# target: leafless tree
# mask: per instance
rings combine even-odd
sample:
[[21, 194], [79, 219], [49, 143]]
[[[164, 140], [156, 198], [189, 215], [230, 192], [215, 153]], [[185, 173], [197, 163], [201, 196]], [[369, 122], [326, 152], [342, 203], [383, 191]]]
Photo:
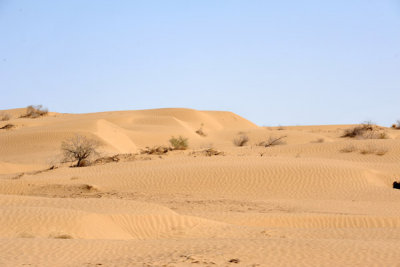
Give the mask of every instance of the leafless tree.
[[66, 140], [62, 142], [61, 147], [64, 157], [64, 162], [72, 162], [77, 161], [75, 167], [80, 167], [84, 166], [85, 161], [90, 157], [96, 154], [98, 154], [97, 149], [99, 147], [99, 143], [92, 139], [88, 139], [86, 136], [76, 135], [75, 137]]

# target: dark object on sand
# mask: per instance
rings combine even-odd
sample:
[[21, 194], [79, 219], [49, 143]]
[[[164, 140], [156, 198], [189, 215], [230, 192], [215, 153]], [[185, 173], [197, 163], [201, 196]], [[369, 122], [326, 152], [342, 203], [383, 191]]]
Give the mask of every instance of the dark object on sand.
[[395, 181], [394, 183], [393, 181], [393, 188], [396, 189], [400, 189], [400, 182]]

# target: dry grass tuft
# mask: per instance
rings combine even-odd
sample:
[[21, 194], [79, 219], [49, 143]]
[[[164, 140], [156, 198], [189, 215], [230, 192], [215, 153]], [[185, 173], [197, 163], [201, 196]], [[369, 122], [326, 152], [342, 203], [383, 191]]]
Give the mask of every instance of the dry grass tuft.
[[286, 142], [282, 140], [288, 136], [272, 137], [273, 136], [269, 137], [267, 141], [263, 141], [257, 144], [259, 146], [269, 147], [273, 146], [286, 144]]
[[381, 156], [385, 155], [388, 151], [388, 149], [384, 148], [380, 148], [382, 149], [378, 149], [375, 153], [376, 155]]
[[177, 137], [179, 138], [171, 137], [171, 139], [169, 141], [171, 145], [173, 150], [186, 150], [188, 147], [188, 139], [181, 136]]
[[393, 123], [391, 127], [394, 129], [400, 129], [400, 120], [396, 120], [398, 121], [394, 124]]
[[383, 130], [383, 128], [376, 125], [371, 122], [368, 121], [361, 124], [352, 128], [346, 129], [341, 137], [346, 138], [369, 139], [387, 139], [388, 137], [387, 133]]
[[203, 131], [203, 128], [204, 124], [201, 124], [200, 128], [194, 132], [203, 137], [205, 137], [208, 135]]
[[324, 143], [325, 139], [324, 141], [324, 138], [320, 138], [314, 141], [311, 141], [311, 143]]
[[1, 114], [0, 115], [0, 121], [7, 121], [11, 119], [11, 116], [7, 113], [3, 113]]
[[48, 114], [48, 110], [41, 105], [31, 105], [26, 108], [26, 114], [22, 115], [21, 118], [36, 118], [47, 115]]
[[141, 150], [140, 153], [141, 154], [158, 155], [163, 155], [167, 153], [173, 149], [168, 147], [162, 146], [155, 146], [153, 147], [146, 147], [146, 148]]
[[242, 135], [238, 137], [233, 140], [233, 143], [237, 146], [241, 147], [246, 145], [249, 141], [249, 137], [246, 135]]
[[340, 150], [340, 152], [345, 153], [350, 153], [355, 151], [358, 149], [353, 145], [349, 145], [345, 147]]
[[1, 127], [0, 126], [0, 130], [9, 130], [16, 127], [15, 126], [14, 124], [7, 124], [5, 125]]
[[374, 154], [376, 152], [376, 148], [374, 146], [370, 145], [367, 146], [360, 149], [360, 153], [364, 155], [370, 154]]
[[213, 148], [209, 148], [199, 151], [194, 151], [190, 153], [191, 156], [195, 156], [200, 155], [209, 157], [214, 156], [221, 156], [225, 155], [225, 153], [221, 151], [216, 150]]

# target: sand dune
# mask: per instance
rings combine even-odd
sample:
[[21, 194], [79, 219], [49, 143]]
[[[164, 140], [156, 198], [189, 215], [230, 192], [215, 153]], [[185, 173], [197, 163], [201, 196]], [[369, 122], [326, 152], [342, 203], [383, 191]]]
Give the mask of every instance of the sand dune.
[[[36, 266], [155, 266], [186, 266], [193, 264], [205, 266], [396, 266], [400, 260], [397, 249], [400, 244], [400, 191], [392, 188], [393, 181], [400, 178], [400, 131], [386, 128], [387, 139], [359, 139], [341, 138], [343, 131], [353, 125], [260, 127], [231, 112], [184, 109], [164, 109], [76, 114], [50, 113], [46, 116], [34, 119], [20, 118], [25, 109], [0, 111], [11, 115], [11, 119], [0, 123], [0, 127], [8, 123], [13, 124], [15, 128], [0, 130], [0, 266], [18, 266], [26, 264]], [[60, 142], [79, 133], [96, 140], [101, 144], [98, 157], [132, 153], [130, 159], [73, 169], [61, 161]], [[188, 138], [189, 150], [171, 151], [163, 155], [139, 155], [141, 149], [160, 145], [167, 146], [169, 138], [180, 135]], [[262, 141], [283, 136], [284, 144], [271, 147], [256, 146]], [[250, 140], [246, 146], [238, 147], [233, 144], [233, 138], [246, 134]], [[201, 151], [211, 147], [224, 154], [209, 157]], [[202, 136], [195, 132], [201, 128], [206, 135]]]

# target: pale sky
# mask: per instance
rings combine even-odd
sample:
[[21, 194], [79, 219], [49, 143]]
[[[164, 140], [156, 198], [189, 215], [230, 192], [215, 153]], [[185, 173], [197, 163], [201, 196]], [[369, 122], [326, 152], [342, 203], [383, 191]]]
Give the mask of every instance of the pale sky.
[[64, 1], [0, 0], [0, 86], [1, 94], [0, 109], [23, 107], [32, 104], [42, 104], [52, 111], [76, 113], [173, 107], [184, 107], [202, 110], [226, 110], [234, 112], [260, 125], [298, 125], [358, 123], [369, 119], [387, 127], [400, 118], [400, 0], [277, 1], [233, 0], [132, 1], [72, 0]]

